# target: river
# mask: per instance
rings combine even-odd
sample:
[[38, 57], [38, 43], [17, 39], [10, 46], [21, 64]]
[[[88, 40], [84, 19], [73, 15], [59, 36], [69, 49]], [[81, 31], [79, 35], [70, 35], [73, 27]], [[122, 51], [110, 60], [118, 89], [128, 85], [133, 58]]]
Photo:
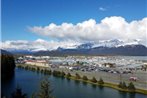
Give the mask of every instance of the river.
[[[118, 91], [114, 89], [105, 87], [92, 86], [91, 84], [87, 84], [80, 82], [75, 81], [73, 80], [69, 80], [65, 78], [63, 79], [59, 77], [49, 76], [47, 76], [49, 79], [50, 80], [53, 91], [53, 96], [55, 96], [55, 98], [146, 98], [146, 95], [135, 93], [137, 94], [131, 93], [127, 93]], [[37, 92], [39, 88], [39, 84], [41, 80], [45, 75], [36, 73], [36, 72], [27, 71], [23, 69], [20, 69], [16, 68], [14, 77], [10, 80], [6, 82], [2, 82], [2, 92], [3, 94], [8, 96], [9, 95], [14, 91], [18, 84], [21, 89], [22, 87], [23, 92], [27, 93], [27, 96], [30, 97], [33, 93]]]

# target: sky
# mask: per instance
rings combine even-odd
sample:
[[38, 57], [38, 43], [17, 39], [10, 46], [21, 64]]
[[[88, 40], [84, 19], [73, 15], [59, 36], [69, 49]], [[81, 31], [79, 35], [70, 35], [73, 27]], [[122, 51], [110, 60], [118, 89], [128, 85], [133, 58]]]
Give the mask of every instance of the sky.
[[71, 46], [75, 44], [90, 41], [98, 42], [99, 40], [122, 39], [124, 40], [129, 39], [141, 39], [143, 44], [146, 44], [146, 40], [147, 34], [146, 29], [147, 17], [146, 12], [147, 14], [147, 4], [146, 0], [1, 0], [1, 23], [2, 43], [5, 48], [9, 48], [15, 47], [20, 48], [29, 47], [33, 45], [29, 43], [36, 43], [40, 45], [33, 48], [45, 48], [48, 44], [51, 48], [60, 46], [64, 46], [68, 44]]

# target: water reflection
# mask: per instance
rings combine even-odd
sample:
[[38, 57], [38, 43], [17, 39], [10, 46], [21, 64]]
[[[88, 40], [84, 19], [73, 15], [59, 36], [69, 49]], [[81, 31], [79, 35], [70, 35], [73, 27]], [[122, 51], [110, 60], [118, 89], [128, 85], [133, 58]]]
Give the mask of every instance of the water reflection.
[[105, 88], [102, 86], [98, 86], [100, 90], [103, 90]]
[[[136, 93], [137, 94], [132, 93], [128, 93], [122, 92], [117, 91], [117, 90], [105, 87], [94, 85], [84, 82], [74, 81], [67, 78], [63, 79], [60, 77], [55, 77], [51, 75], [49, 75], [47, 76], [51, 82], [51, 84], [53, 87], [54, 92], [53, 93], [56, 97], [57, 98], [146, 98], [146, 96], [145, 95]], [[40, 80], [46, 75], [34, 73], [34, 72], [23, 70], [18, 69], [16, 70], [16, 74], [13, 78], [13, 79], [7, 82], [3, 82], [2, 89], [4, 88], [4, 92], [3, 94], [7, 95], [13, 92], [16, 87], [16, 86], [18, 82], [22, 88], [23, 92], [28, 94], [29, 97], [40, 88], [38, 88], [39, 86]], [[27, 88], [29, 87], [30, 89]], [[17, 83], [16, 82], [17, 80]]]
[[66, 79], [69, 83], [71, 81], [70, 78], [66, 78]]
[[[118, 91], [119, 93], [122, 97], [123, 98], [127, 98], [127, 93], [121, 92], [123, 91]], [[130, 98], [131, 98], [131, 97], [130, 96]], [[133, 98], [134, 98], [134, 97], [133, 96]]]
[[74, 84], [78, 84], [77, 85], [81, 82], [78, 80], [73, 81], [76, 83]]
[[92, 88], [96, 89], [97, 87], [97, 85], [92, 84]]
[[88, 83], [83, 81], [82, 83], [84, 86], [88, 85], [86, 84]]
[[129, 98], [135, 98], [135, 95], [137, 94], [133, 93], [129, 93]]

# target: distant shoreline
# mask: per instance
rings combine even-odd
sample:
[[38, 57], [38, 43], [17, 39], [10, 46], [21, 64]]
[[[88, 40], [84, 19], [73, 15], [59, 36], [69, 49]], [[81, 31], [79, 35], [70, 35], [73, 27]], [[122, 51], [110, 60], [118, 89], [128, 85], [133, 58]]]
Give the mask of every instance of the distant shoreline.
[[[63, 76], [66, 78], [68, 78], [72, 80], [79, 81], [91, 84], [93, 85], [105, 87], [109, 87], [123, 92], [136, 93], [144, 94], [147, 95], [147, 90], [138, 88], [137, 87], [135, 91], [134, 91], [126, 89], [122, 89], [118, 87], [118, 84], [106, 82], [104, 80], [105, 83], [103, 85], [97, 84], [99, 83], [94, 83], [88, 80], [88, 81], [81, 79], [76, 79], [74, 75], [70, 75], [72, 76], [70, 77]], [[26, 65], [28, 68], [35, 68], [35, 70], [36, 72], [37, 68], [41, 68], [38, 70], [48, 70], [47, 67], [40, 66], [36, 66], [30, 65], [31, 66], [24, 64], [16, 64], [17, 67], [23, 67], [25, 70]], [[66, 72], [65, 72], [66, 74], [68, 73]], [[54, 70], [56, 70], [55, 68]], [[58, 69], [57, 71], [59, 71]]]

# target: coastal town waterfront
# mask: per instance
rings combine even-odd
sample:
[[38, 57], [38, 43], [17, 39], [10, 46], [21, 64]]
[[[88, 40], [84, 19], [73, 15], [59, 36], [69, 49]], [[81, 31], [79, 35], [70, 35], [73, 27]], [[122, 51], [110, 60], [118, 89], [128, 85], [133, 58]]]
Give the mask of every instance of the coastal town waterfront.
[[134, 56], [110, 56], [76, 56], [58, 57], [40, 56], [30, 56], [17, 57], [16, 60], [15, 60], [18, 66], [23, 66], [40, 67], [44, 69], [60, 71], [62, 72], [69, 73], [74, 76], [77, 72], [81, 77], [86, 76], [90, 79], [93, 77], [95, 77], [98, 81], [101, 77], [105, 82], [109, 83], [116, 84], [118, 85], [121, 81], [126, 83], [133, 82], [133, 83], [137, 89], [140, 89], [147, 90], [147, 81], [146, 77], [147, 73], [147, 64], [146, 57]]

